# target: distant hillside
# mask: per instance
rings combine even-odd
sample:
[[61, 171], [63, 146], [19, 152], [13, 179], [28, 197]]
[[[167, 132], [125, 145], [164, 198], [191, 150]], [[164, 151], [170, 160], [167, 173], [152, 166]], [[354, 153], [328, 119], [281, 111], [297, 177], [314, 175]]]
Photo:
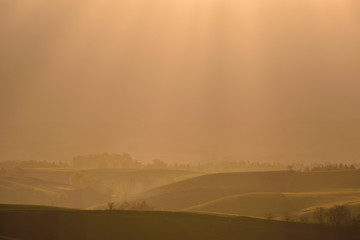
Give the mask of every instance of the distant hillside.
[[200, 211], [218, 213], [222, 213], [261, 217], [266, 217], [270, 214], [274, 217], [282, 217], [285, 212], [296, 214], [304, 213], [310, 211], [316, 207], [324, 206], [328, 205], [332, 206], [334, 204], [360, 200], [360, 190], [356, 191], [331, 192], [293, 193], [253, 193], [241, 194], [220, 199], [208, 202], [188, 208], [187, 210], [194, 211]]
[[221, 173], [205, 175], [174, 183], [166, 185], [137, 195], [133, 200], [145, 200], [150, 204], [160, 209], [180, 209], [189, 207], [236, 194], [256, 192], [318, 192], [335, 191], [360, 188], [360, 170], [354, 170], [352, 171], [314, 172], [298, 172], [288, 171], [266, 172]]
[[7, 182], [9, 187], [11, 182], [12, 183], [17, 184], [24, 186], [22, 187], [30, 186], [34, 188], [43, 189], [51, 189], [51, 191], [56, 192], [61, 192], [65, 190], [73, 190], [75, 187], [69, 184], [61, 183], [42, 179], [34, 177], [21, 177], [17, 178], [11, 177], [0, 177], [0, 182], [2, 187], [8, 185], [6, 184]]
[[30, 177], [20, 178], [0, 177], [0, 203], [23, 204], [51, 204], [51, 199], [53, 199], [61, 193], [67, 193], [74, 190], [76, 187], [66, 184], [58, 183], [39, 179]]
[[147, 190], [152, 188], [182, 180], [201, 175], [203, 173], [179, 170], [155, 169], [130, 169], [126, 170], [122, 169], [65, 169], [43, 168], [24, 168], [9, 176], [0, 177], [0, 203], [30, 204], [53, 205], [81, 208], [86, 208], [118, 199], [123, 199], [127, 196]]
[[70, 240], [115, 239], [138, 240], [144, 239], [165, 240], [206, 240], [232, 239], [261, 240], [304, 240], [317, 240], [321, 239], [332, 240], [357, 240], [360, 235], [360, 229], [350, 228], [335, 228], [317, 225], [264, 220], [245, 217], [223, 216], [178, 212], [166, 212], [118, 211], [93, 211], [65, 210], [61, 211], [47, 210], [0, 210], [0, 235], [8, 238], [38, 240], [47, 239]]
[[76, 172], [82, 172], [92, 177], [114, 186], [118, 186], [123, 189], [126, 188], [129, 190], [140, 192], [155, 187], [196, 176], [202, 175], [203, 173], [181, 170], [159, 169], [113, 169], [109, 168], [97, 169], [63, 169], [41, 168], [34, 169], [24, 169], [22, 176], [32, 177], [68, 184], [71, 175]]

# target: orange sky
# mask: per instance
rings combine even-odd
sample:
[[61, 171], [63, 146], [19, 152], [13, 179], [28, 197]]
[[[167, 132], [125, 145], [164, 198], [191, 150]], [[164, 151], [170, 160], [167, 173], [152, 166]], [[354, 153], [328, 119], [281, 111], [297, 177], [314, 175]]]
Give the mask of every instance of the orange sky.
[[356, 0], [108, 0], [101, 1], [39, 0], [2, 0], [0, 7], [0, 160], [31, 159], [66, 160], [77, 154], [127, 151], [145, 159], [156, 156], [175, 161], [200, 160], [237, 153], [245, 159], [314, 161], [319, 160], [357, 160], [360, 156], [360, 93], [360, 2]]

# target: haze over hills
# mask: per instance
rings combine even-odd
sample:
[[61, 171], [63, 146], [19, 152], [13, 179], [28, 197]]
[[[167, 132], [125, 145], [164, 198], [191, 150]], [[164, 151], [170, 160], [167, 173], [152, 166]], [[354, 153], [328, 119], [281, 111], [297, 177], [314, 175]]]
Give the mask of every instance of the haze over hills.
[[333, 170], [304, 172], [300, 171], [247, 172], [209, 173], [201, 173], [181, 170], [163, 169], [106, 169], [24, 168], [15, 175], [0, 177], [0, 203], [36, 204], [95, 209], [109, 209], [109, 203], [114, 202], [114, 209], [130, 209], [131, 205], [137, 209], [143, 209], [182, 210], [189, 211], [232, 214], [266, 218], [270, 215], [274, 218], [283, 220], [285, 212], [291, 214], [295, 219], [306, 218], [315, 223], [314, 212], [317, 208], [327, 209], [337, 205], [346, 205], [355, 217], [360, 211], [360, 199], [359, 170]]
[[337, 0], [325, 2], [318, 0], [255, 0], [251, 1], [219, 0], [200, 1], [188, 0], [123, 0], [86, 1], [4, 0], [0, 2], [0, 116], [0, 160], [36, 159], [41, 160], [69, 160], [75, 155], [93, 152], [118, 152], [123, 150], [137, 154], [146, 160], [156, 157], [171, 161], [194, 161], [235, 154], [242, 156], [243, 160], [288, 161], [354, 161], [360, 157], [359, 143], [360, 125], [359, 96], [360, 4], [358, 0]]
[[233, 240], [360, 240], [360, 0], [50, 0], [0, 0], [0, 240], [90, 240], [94, 239], [157, 240]]
[[54, 205], [66, 207], [86, 208], [115, 200], [123, 200], [130, 195], [144, 191], [159, 186], [197, 176], [203, 174], [195, 172], [179, 170], [163, 169], [135, 169], [131, 170], [117, 169], [58, 169], [40, 168], [36, 169], [26, 168], [10, 176], [0, 176], [0, 203], [5, 203], [49, 205]]

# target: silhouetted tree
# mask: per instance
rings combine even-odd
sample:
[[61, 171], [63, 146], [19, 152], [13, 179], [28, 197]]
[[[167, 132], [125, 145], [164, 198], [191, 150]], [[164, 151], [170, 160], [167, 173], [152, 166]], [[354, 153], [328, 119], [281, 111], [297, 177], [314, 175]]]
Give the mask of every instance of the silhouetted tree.
[[299, 219], [299, 221], [303, 223], [307, 223], [309, 220], [307, 216], [300, 216]]
[[287, 211], [286, 210], [283, 214], [283, 219], [288, 222], [289, 222], [293, 219], [292, 218], [291, 214]]
[[350, 225], [351, 219], [351, 213], [347, 206], [343, 205], [339, 205], [329, 209], [327, 212], [327, 216], [328, 222], [329, 224], [337, 226], [342, 225]]
[[316, 208], [313, 214], [314, 214], [314, 217], [315, 221], [321, 224], [324, 224], [325, 222], [325, 209], [321, 207], [317, 208]]
[[355, 215], [357, 216], [351, 216], [351, 218], [350, 225], [356, 227], [360, 227], [360, 214]]
[[150, 205], [145, 201], [139, 202], [130, 202], [124, 201], [119, 207], [119, 209], [124, 210], [150, 210], [154, 209], [154, 207]]
[[114, 210], [115, 208], [115, 202], [108, 202], [107, 204], [108, 210]]

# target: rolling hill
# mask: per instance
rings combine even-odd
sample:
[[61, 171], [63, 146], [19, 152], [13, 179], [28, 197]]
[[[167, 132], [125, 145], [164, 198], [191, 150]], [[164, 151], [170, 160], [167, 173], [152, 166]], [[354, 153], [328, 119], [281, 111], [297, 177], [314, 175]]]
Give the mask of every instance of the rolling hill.
[[317, 240], [321, 239], [332, 240], [356, 240], [360, 235], [360, 229], [352, 228], [337, 228], [312, 224], [293, 223], [234, 216], [201, 214], [180, 212], [138, 211], [112, 211], [52, 210], [33, 210], [22, 207], [17, 210], [0, 210], [0, 235], [4, 238], [38, 240], [47, 239], [70, 240], [115, 239], [138, 240], [143, 239], [166, 240], [191, 239], [202, 240], [235, 239], [258, 240], [262, 239], [273, 240], [283, 240], [287, 239], [298, 240]]
[[[125, 196], [153, 188], [159, 186], [201, 175], [201, 173], [179, 170], [155, 169], [69, 169], [33, 168], [24, 168], [13, 176], [0, 177], [0, 203], [55, 205], [80, 208], [87, 208], [99, 204], [110, 201], [114, 198], [120, 199]], [[81, 179], [77, 181], [72, 180], [76, 175], [80, 175]]]
[[315, 192], [293, 193], [249, 193], [232, 196], [208, 202], [188, 208], [189, 211], [195, 211], [219, 213], [243, 215], [258, 217], [265, 217], [269, 214], [274, 217], [282, 217], [285, 212], [295, 215], [301, 215], [304, 213], [308, 212], [317, 207], [331, 206], [337, 204], [360, 200], [360, 190], [358, 191], [328, 192]]
[[144, 200], [159, 209], [167, 209], [176, 210], [190, 207], [218, 199], [244, 193], [265, 192], [271, 193], [292, 192], [327, 192], [348, 190], [360, 188], [360, 170], [354, 170], [352, 171], [314, 172], [298, 172], [288, 171], [266, 172], [221, 173], [217, 174], [210, 174], [192, 178], [182, 181], [170, 184], [141, 193], [134, 197], [133, 200]]
[[71, 192], [76, 188], [68, 184], [57, 183], [36, 178], [28, 177], [20, 178], [0, 177], [0, 203], [28, 204], [49, 204], [49, 199], [53, 198], [61, 193]]
[[108, 185], [117, 188], [127, 189], [130, 191], [138, 192], [148, 190], [152, 188], [178, 181], [197, 176], [202, 175], [203, 173], [181, 170], [159, 169], [112, 169], [108, 168], [100, 169], [69, 169], [34, 168], [23, 169], [22, 177], [33, 177], [65, 184], [69, 184], [69, 180], [72, 174], [79, 172], [83, 173], [94, 179], [99, 180]]

